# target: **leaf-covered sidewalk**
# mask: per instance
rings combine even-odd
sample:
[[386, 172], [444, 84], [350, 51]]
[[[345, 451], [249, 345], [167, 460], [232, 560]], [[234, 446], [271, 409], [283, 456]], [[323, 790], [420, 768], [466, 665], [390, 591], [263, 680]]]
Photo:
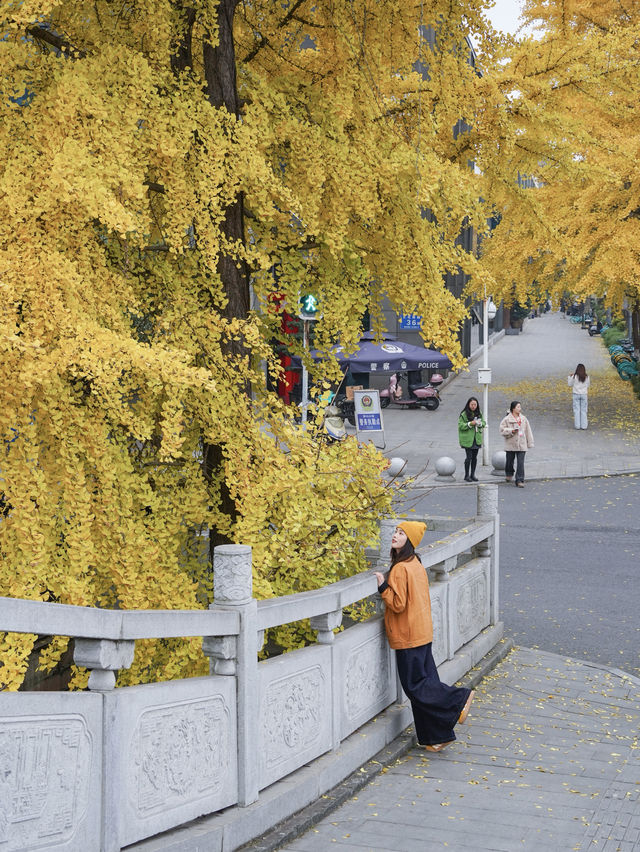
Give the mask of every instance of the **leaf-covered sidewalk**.
[[[493, 380], [489, 392], [489, 415], [488, 420], [489, 458], [505, 444], [497, 429], [512, 400], [519, 400], [532, 426], [536, 446], [526, 455], [526, 479], [533, 479], [630, 473], [640, 471], [640, 404], [630, 384], [619, 377], [600, 338], [593, 337], [559, 313], [549, 313], [525, 323], [524, 332], [515, 336], [505, 336], [489, 348], [489, 359]], [[468, 398], [473, 395], [482, 400], [482, 387], [477, 384], [477, 368], [483, 363], [481, 358], [471, 364], [468, 372], [460, 373], [441, 390], [442, 403], [436, 412], [387, 409], [384, 413], [386, 455], [408, 458], [407, 473], [418, 477], [418, 484], [439, 485], [434, 463], [440, 456], [449, 456], [457, 462], [456, 481], [462, 481], [464, 454], [458, 444], [457, 419]], [[572, 393], [566, 379], [580, 361], [584, 363], [591, 378], [589, 397], [589, 427], [586, 431], [573, 429]], [[478, 466], [477, 475], [485, 481], [499, 481], [489, 466]]]
[[515, 649], [479, 686], [468, 722], [457, 728], [458, 740], [439, 755], [428, 755], [417, 747], [386, 769], [357, 796], [285, 848], [291, 852], [365, 849], [374, 852], [403, 852], [517, 850], [560, 852], [595, 850], [631, 852], [640, 845], [640, 681], [621, 672], [537, 650]]

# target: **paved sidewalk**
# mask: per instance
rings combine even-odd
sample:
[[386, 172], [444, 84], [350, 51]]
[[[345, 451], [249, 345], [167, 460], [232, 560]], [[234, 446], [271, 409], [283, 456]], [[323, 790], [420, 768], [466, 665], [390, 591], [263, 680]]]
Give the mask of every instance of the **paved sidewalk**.
[[[535, 447], [526, 454], [526, 480], [640, 472], [640, 429], [634, 419], [640, 420], [640, 403], [635, 399], [632, 412], [625, 401], [632, 391], [619, 377], [610, 363], [608, 353], [599, 337], [593, 337], [559, 313], [549, 313], [527, 321], [522, 334], [502, 337], [488, 350], [493, 382], [489, 391], [489, 461], [494, 451], [503, 449], [503, 440], [498, 431], [499, 422], [507, 412], [511, 399], [518, 399], [533, 428]], [[463, 482], [464, 451], [458, 446], [457, 419], [468, 398], [474, 394], [482, 402], [482, 386], [477, 384], [477, 368], [482, 365], [482, 357], [473, 361], [468, 372], [455, 376], [441, 391], [442, 403], [435, 412], [389, 408], [383, 412], [386, 444], [385, 455], [407, 458], [406, 474], [417, 477], [416, 484], [430, 487], [447, 483], [437, 477], [434, 462], [443, 455], [456, 460], [455, 481]], [[590, 427], [585, 431], [573, 429], [572, 392], [567, 383], [567, 375], [582, 361], [593, 379], [589, 399]], [[477, 474], [481, 481], [502, 481], [491, 475], [492, 465], [483, 468], [481, 450]]]
[[479, 686], [468, 722], [457, 728], [458, 740], [439, 755], [430, 755], [417, 747], [388, 767], [353, 798], [283, 849], [292, 852], [326, 852], [330, 850], [368, 850], [374, 852], [427, 852], [446, 849], [450, 852], [469, 852], [529, 850], [533, 852], [588, 852], [630, 852], [640, 849], [640, 680], [613, 670], [537, 650], [515, 649]]

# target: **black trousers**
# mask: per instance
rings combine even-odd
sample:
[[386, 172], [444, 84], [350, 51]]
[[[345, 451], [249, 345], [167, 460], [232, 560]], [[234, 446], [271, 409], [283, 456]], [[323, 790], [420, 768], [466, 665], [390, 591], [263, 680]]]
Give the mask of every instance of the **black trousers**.
[[465, 460], [464, 465], [465, 473], [465, 477], [470, 476], [474, 476], [475, 474], [477, 463], [477, 459], [479, 448], [478, 446], [473, 446], [465, 449]]
[[516, 462], [515, 479], [516, 483], [523, 482], [525, 476], [524, 471], [525, 451], [514, 451], [506, 450], [506, 458], [505, 475], [511, 477], [514, 473], [514, 459]]
[[411, 703], [418, 743], [422, 745], [433, 745], [452, 741], [456, 739], [453, 729], [470, 694], [470, 689], [453, 687], [441, 682], [432, 654], [432, 645], [430, 643], [416, 648], [396, 650], [397, 667], [402, 686]]

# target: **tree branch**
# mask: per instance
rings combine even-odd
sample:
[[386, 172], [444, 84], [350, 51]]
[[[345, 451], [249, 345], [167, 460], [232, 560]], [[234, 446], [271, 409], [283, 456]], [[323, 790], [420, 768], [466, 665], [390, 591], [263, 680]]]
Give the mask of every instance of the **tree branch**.
[[[307, 0], [296, 0], [282, 20], [278, 25], [278, 29], [287, 25], [294, 17], [297, 11]], [[250, 62], [257, 54], [261, 49], [269, 44], [269, 38], [264, 38], [260, 35], [260, 41], [254, 47], [245, 57], [242, 61], [246, 63]]]
[[39, 42], [47, 44], [53, 47], [57, 50], [68, 54], [73, 57], [82, 58], [86, 57], [87, 53], [83, 50], [74, 46], [66, 39], [47, 28], [42, 26], [34, 25], [26, 28], [26, 33]]

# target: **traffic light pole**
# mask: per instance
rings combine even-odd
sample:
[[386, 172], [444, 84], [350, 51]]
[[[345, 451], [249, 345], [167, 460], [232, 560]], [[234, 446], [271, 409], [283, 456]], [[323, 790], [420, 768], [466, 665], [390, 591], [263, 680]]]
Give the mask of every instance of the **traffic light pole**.
[[[309, 323], [318, 320], [321, 316], [319, 309], [318, 297], [312, 293], [307, 293], [298, 297], [298, 306], [299, 304], [298, 316], [303, 324], [303, 347], [306, 354], [309, 350]], [[303, 360], [302, 371], [301, 410], [303, 428], [306, 428], [307, 418], [307, 412], [309, 405], [308, 371]]]
[[[308, 371], [303, 360], [302, 369], [302, 383], [301, 404], [302, 420], [303, 428], [306, 428], [307, 418], [307, 411], [309, 403], [308, 394]], [[306, 353], [309, 347], [309, 319], [303, 319], [303, 347]]]

